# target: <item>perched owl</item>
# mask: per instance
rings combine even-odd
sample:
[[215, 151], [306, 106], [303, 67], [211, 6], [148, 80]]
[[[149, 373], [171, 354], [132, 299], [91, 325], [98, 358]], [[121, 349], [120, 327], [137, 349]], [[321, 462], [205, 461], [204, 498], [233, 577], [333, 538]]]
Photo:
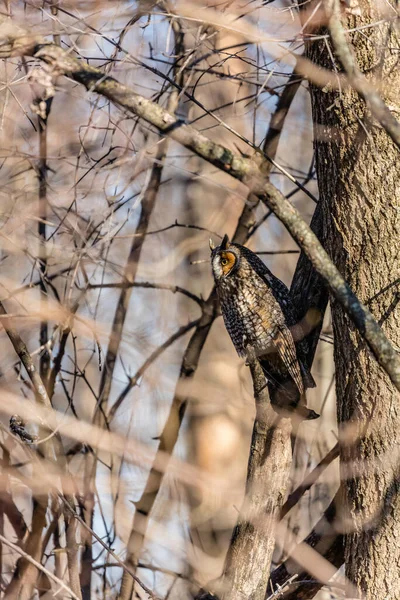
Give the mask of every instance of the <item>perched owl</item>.
[[315, 383], [306, 365], [306, 351], [301, 326], [298, 325], [288, 289], [278, 278], [274, 276], [254, 252], [238, 244], [230, 243], [226, 234], [219, 247], [214, 247], [210, 240], [212, 269], [220, 302], [226, 328], [239, 355], [245, 357], [250, 347], [258, 358], [268, 381], [271, 400], [273, 407], [295, 412], [302, 419], [313, 419], [318, 417], [317, 413], [307, 408], [305, 392], [307, 388], [315, 387]]

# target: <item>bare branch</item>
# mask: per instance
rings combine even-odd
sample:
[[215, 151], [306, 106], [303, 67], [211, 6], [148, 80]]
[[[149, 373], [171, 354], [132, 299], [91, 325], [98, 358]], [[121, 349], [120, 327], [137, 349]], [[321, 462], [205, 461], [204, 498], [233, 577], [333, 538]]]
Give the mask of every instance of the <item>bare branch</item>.
[[3, 544], [9, 547], [22, 557], [27, 561], [33, 565], [40, 571], [44, 573], [59, 586], [67, 592], [72, 599], [76, 600], [81, 600], [81, 598], [74, 593], [65, 583], [42, 565], [31, 556], [25, 552], [17, 545], [8, 540], [2, 535], [0, 535], [0, 539]]
[[339, 444], [337, 443], [332, 449], [304, 479], [302, 483], [291, 493], [282, 507], [280, 518], [284, 518], [289, 511], [298, 503], [301, 498], [315, 483], [324, 471], [339, 455]]
[[[25, 368], [29, 378], [33, 386], [37, 400], [42, 404], [48, 408], [51, 408], [51, 403], [45, 387], [37, 370], [34, 364], [31, 356], [25, 344], [19, 334], [12, 326], [12, 322], [3, 321], [3, 326], [16, 352]], [[0, 301], [0, 315], [8, 315], [2, 303]]]
[[396, 120], [392, 113], [379, 94], [374, 88], [361, 71], [358, 66], [352, 49], [346, 38], [346, 34], [341, 21], [341, 11], [340, 0], [329, 0], [327, 4], [329, 8], [328, 12], [329, 16], [328, 25], [335, 52], [343, 67], [349, 81], [353, 88], [357, 91], [367, 104], [375, 118], [386, 131], [400, 150], [400, 122]]
[[[338, 569], [344, 562], [344, 538], [342, 534], [337, 533], [334, 527], [334, 522], [336, 518], [336, 505], [340, 500], [340, 495], [338, 492], [320, 520], [311, 532], [302, 543], [307, 545], [313, 549]], [[314, 597], [324, 583], [315, 580], [314, 576], [309, 574], [301, 565], [296, 562], [296, 547], [285, 562], [272, 572], [269, 586], [267, 591], [267, 595], [272, 594], [274, 589], [279, 585], [284, 586], [288, 579], [295, 574], [297, 575], [297, 585], [292, 586], [282, 594], [281, 598], [287, 600], [308, 600]], [[298, 548], [300, 557], [302, 553], [301, 544]]]
[[110, 547], [103, 541], [101, 537], [97, 535], [95, 531], [90, 527], [87, 524], [77, 513], [68, 501], [67, 499], [60, 495], [60, 499], [61, 499], [68, 510], [77, 521], [81, 524], [83, 528], [93, 536], [96, 540], [112, 557], [124, 571], [128, 573], [131, 578], [138, 583], [138, 584], [144, 591], [152, 600], [160, 600], [160, 598], [152, 592], [152, 590], [146, 586], [134, 572], [128, 567], [126, 565]]
[[385, 370], [400, 391], [400, 360], [395, 350], [371, 314], [351, 290], [309, 227], [303, 220], [299, 213], [272, 183], [266, 183], [264, 174], [265, 162], [261, 155], [251, 159], [236, 155], [220, 144], [215, 143], [193, 128], [182, 123], [160, 106], [136, 93], [131, 89], [112, 78], [104, 75], [101, 71], [74, 58], [58, 47], [51, 44], [36, 44], [29, 49], [31, 54], [53, 66], [56, 70], [83, 84], [87, 89], [96, 91], [122, 107], [135, 114], [212, 164], [249, 186], [255, 195], [263, 200], [285, 226], [311, 261], [314, 267], [327, 283], [333, 294], [343, 306]]
[[134, 375], [130, 378], [128, 383], [120, 394], [108, 413], [108, 421], [111, 422], [122, 403], [132, 388], [136, 386], [140, 379], [146, 371], [164, 351], [172, 345], [175, 341], [183, 336], [199, 324], [200, 319], [197, 319], [181, 327], [162, 344], [156, 348]]
[[201, 307], [204, 301], [198, 296], [188, 290], [176, 285], [171, 285], [159, 283], [147, 282], [137, 282], [123, 281], [121, 282], [110, 283], [90, 284], [88, 285], [88, 289], [106, 289], [123, 288], [121, 289], [132, 287], [136, 288], [151, 289], [166, 290], [171, 292], [174, 294], [179, 293], [194, 301]]
[[332, 293], [344, 308], [363, 337], [368, 343], [379, 363], [385, 370], [399, 391], [400, 389], [400, 359], [396, 351], [370, 312], [358, 299], [352, 291], [312, 231], [302, 218], [298, 212], [275, 186], [267, 182], [264, 188], [266, 196], [266, 203], [276, 215], [284, 224], [293, 237], [304, 251], [314, 268], [323, 278], [329, 287]]

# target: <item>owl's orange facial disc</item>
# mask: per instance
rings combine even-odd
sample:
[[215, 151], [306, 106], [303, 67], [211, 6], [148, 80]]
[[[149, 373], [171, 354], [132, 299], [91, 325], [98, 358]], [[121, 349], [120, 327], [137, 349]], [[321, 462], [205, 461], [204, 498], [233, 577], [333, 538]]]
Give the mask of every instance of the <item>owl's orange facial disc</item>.
[[225, 252], [221, 252], [221, 256], [220, 261], [222, 269], [224, 275], [228, 275], [234, 266], [237, 260], [235, 254], [231, 252], [227, 251]]

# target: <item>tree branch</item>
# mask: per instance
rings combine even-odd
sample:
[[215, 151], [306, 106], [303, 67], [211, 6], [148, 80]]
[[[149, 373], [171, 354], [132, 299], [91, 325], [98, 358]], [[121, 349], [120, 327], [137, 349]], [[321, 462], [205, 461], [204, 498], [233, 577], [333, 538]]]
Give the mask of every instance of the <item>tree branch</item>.
[[146, 371], [164, 351], [172, 345], [175, 341], [183, 336], [200, 323], [200, 319], [189, 322], [189, 323], [181, 327], [168, 338], [164, 343], [157, 347], [141, 366], [135, 374], [129, 380], [127, 384], [120, 394], [115, 402], [110, 409], [108, 415], [108, 421], [111, 422], [122, 403], [132, 388], [135, 386]]
[[315, 581], [315, 575], [309, 573], [302, 565], [302, 561], [296, 562], [296, 555], [300, 558], [305, 544], [317, 552], [336, 568], [339, 569], [344, 562], [344, 538], [342, 534], [338, 534], [333, 525], [336, 518], [336, 505], [340, 500], [340, 492], [338, 492], [320, 520], [311, 532], [300, 545], [292, 550], [289, 557], [276, 569], [272, 572], [269, 585], [267, 591], [267, 596], [273, 593], [273, 590], [279, 585], [283, 586], [289, 578], [296, 574], [299, 583], [290, 587], [279, 597], [285, 600], [308, 600], [314, 597], [317, 592], [321, 589], [325, 582], [319, 581]]
[[303, 220], [298, 212], [275, 186], [265, 180], [265, 171], [269, 172], [264, 157], [258, 153], [252, 158], [237, 155], [220, 144], [215, 143], [192, 127], [184, 124], [157, 104], [137, 94], [130, 88], [118, 82], [113, 78], [73, 57], [57, 46], [36, 41], [27, 46], [25, 37], [21, 38], [8, 31], [7, 42], [0, 57], [25, 52], [50, 64], [57, 73], [62, 73], [82, 84], [90, 91], [95, 91], [156, 127], [161, 132], [167, 135], [223, 171], [246, 184], [259, 199], [263, 200], [285, 226], [311, 261], [314, 267], [325, 280], [334, 296], [343, 306], [374, 353], [376, 357], [400, 392], [400, 359], [387, 338], [369, 311], [355, 296], [309, 227]]
[[[12, 323], [8, 319], [1, 322], [13, 346], [16, 353], [19, 357], [26, 370], [28, 376], [32, 384], [38, 402], [51, 409], [52, 407], [48, 394], [40, 376], [34, 364], [31, 356], [24, 342], [16, 330], [12, 327]], [[0, 304], [0, 315], [7, 316], [7, 313], [1, 301]]]
[[2, 535], [0, 535], [0, 540], [2, 543], [10, 548], [30, 563], [35, 566], [35, 568], [44, 573], [52, 580], [69, 594], [72, 599], [76, 600], [81, 600], [62, 580], [57, 577], [50, 571], [33, 558], [29, 554], [25, 552], [17, 545], [8, 540]]
[[345, 32], [341, 20], [341, 13], [340, 0], [328, 0], [328, 25], [335, 52], [341, 63], [351, 85], [358, 93], [368, 105], [374, 117], [386, 131], [396, 145], [400, 150], [400, 123], [393, 115], [390, 110], [374, 87], [370, 83], [358, 67], [353, 51], [350, 45], [347, 41]]
[[160, 283], [128, 281], [120, 281], [122, 282], [90, 284], [86, 287], [89, 289], [108, 289], [123, 288], [121, 289], [132, 287], [136, 288], [151, 289], [166, 290], [171, 292], [174, 294], [178, 293], [184, 295], [195, 302], [201, 307], [204, 303], [203, 299], [188, 290], [176, 285], [172, 285]]
[[324, 471], [339, 455], [339, 445], [337, 442], [332, 449], [305, 478], [301, 484], [289, 495], [281, 510], [280, 518], [283, 519], [290, 510], [298, 503], [301, 498], [315, 483]]
[[96, 539], [96, 540], [118, 564], [125, 572], [127, 572], [132, 579], [137, 582], [144, 592], [153, 600], [161, 600], [158, 596], [152, 592], [152, 590], [143, 583], [140, 579], [119, 557], [103, 540], [77, 513], [74, 508], [64, 496], [60, 495], [59, 496], [66, 508], [71, 513], [72, 517], [76, 519], [88, 533]]
[[325, 281], [334, 297], [338, 300], [350, 317], [362, 336], [368, 343], [376, 358], [380, 364], [385, 370], [400, 392], [400, 359], [396, 351], [370, 312], [358, 299], [329, 257], [317, 238], [310, 228], [304, 221], [299, 213], [276, 187], [267, 182], [264, 186], [266, 203], [285, 226], [304, 251], [314, 268]]

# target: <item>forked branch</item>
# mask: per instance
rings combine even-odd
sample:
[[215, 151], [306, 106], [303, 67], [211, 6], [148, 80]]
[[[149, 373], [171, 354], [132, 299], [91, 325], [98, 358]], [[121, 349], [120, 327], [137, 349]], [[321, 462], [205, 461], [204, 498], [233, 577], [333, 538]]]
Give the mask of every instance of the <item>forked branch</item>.
[[[90, 91], [95, 91], [126, 110], [136, 115], [199, 156], [220, 169], [246, 184], [252, 192], [268, 206], [285, 226], [307, 256], [316, 270], [324, 279], [335, 297], [342, 305], [399, 391], [400, 391], [400, 359], [397, 353], [372, 315], [351, 290], [308, 225], [304, 221], [299, 213], [275, 186], [266, 181], [267, 162], [262, 155], [258, 153], [251, 158], [237, 155], [222, 145], [214, 142], [190, 126], [173, 116], [160, 106], [100, 71], [74, 57], [54, 44], [46, 44], [44, 40], [33, 39], [27, 44], [27, 34], [21, 39], [21, 33], [11, 32], [8, 24], [6, 41], [0, 49], [0, 58], [20, 54], [27, 54], [40, 59], [52, 66], [56, 73], [65, 75], [82, 84]], [[0, 38], [5, 36], [0, 27]]]

